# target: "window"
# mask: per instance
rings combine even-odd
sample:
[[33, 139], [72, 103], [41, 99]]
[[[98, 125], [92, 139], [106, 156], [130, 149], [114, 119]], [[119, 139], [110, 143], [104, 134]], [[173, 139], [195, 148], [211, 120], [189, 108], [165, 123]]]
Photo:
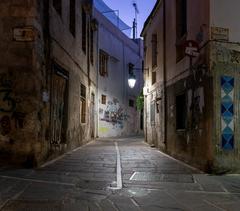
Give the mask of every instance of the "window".
[[133, 73], [134, 65], [135, 64], [129, 63], [128, 64], [129, 75], [133, 75], [134, 71]]
[[108, 74], [108, 54], [102, 50], [100, 50], [99, 57], [99, 72], [101, 76], [105, 77], [106, 76], [107, 78]]
[[187, 0], [176, 0], [176, 33], [177, 39], [180, 39], [186, 34], [187, 30]]
[[87, 29], [86, 31], [87, 20], [86, 13], [84, 9], [82, 7], [82, 49], [85, 54], [86, 52], [86, 45], [87, 43], [86, 39], [86, 35]]
[[129, 107], [134, 107], [134, 100], [130, 99], [129, 102]]
[[62, 0], [53, 0], [53, 6], [60, 16], [61, 16], [62, 12]]
[[184, 58], [185, 54], [183, 44], [185, 38], [184, 36], [186, 35], [187, 31], [187, 0], [176, 0], [176, 36], [177, 40], [176, 45], [176, 60], [177, 62]]
[[144, 49], [143, 47], [144, 55], [144, 60], [146, 60], [147, 50], [147, 38], [145, 34], [144, 37], [144, 45], [143, 43]]
[[102, 95], [101, 99], [101, 103], [105, 105], [106, 105], [106, 95]]
[[156, 113], [159, 113], [160, 111], [160, 103], [161, 103], [159, 99], [157, 102], [156, 100]]
[[90, 31], [90, 59], [92, 66], [94, 62], [94, 42], [93, 44], [94, 40], [94, 33], [92, 29]]
[[181, 44], [177, 44], [179, 45], [176, 45], [176, 62], [178, 62], [184, 58], [185, 57], [185, 53], [184, 48]]
[[176, 128], [177, 130], [181, 130], [186, 129], [186, 114], [187, 116], [186, 111], [187, 107], [186, 102], [186, 98], [185, 94], [180, 95], [176, 96]]
[[151, 125], [155, 125], [155, 101], [153, 101], [152, 103], [151, 101], [150, 112], [150, 117]]
[[94, 104], [95, 104], [95, 94], [93, 92], [91, 95], [91, 103]]
[[69, 29], [73, 36], [75, 36], [76, 26], [76, 4], [75, 0], [70, 0], [70, 18]]
[[157, 66], [157, 34], [153, 34], [152, 37], [152, 66], [153, 68]]
[[81, 91], [80, 89], [81, 93], [81, 123], [86, 123], [86, 88], [82, 83], [81, 85]]
[[152, 85], [156, 83], [156, 71], [152, 71]]

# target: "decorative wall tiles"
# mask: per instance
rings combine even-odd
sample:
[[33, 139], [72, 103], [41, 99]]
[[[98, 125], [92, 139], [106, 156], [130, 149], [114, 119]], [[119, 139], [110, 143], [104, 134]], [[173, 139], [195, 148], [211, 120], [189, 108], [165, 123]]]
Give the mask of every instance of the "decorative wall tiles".
[[234, 149], [234, 78], [230, 76], [221, 76], [221, 144], [222, 148], [226, 150], [230, 150]]

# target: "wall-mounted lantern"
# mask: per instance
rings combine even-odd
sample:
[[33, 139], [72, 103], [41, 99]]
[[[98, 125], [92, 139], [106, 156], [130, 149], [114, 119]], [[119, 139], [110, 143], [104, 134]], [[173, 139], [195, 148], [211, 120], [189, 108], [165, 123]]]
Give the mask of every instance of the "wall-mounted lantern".
[[131, 63], [128, 64], [129, 71], [128, 84], [130, 88], [134, 88], [134, 87], [136, 83], [136, 78], [133, 71], [134, 69], [134, 65]]
[[128, 80], [128, 84], [130, 88], [134, 88], [134, 87], [136, 83], [136, 78], [134, 74], [133, 74], [129, 76]]

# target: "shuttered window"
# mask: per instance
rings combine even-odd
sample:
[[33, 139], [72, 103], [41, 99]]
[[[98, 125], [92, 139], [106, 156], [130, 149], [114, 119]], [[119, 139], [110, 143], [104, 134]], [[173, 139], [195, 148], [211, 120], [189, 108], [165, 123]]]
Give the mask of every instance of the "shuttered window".
[[104, 77], [107, 77], [108, 75], [108, 54], [102, 50], [100, 50], [99, 57], [99, 74]]
[[82, 83], [81, 86], [81, 123], [86, 123], [86, 88]]

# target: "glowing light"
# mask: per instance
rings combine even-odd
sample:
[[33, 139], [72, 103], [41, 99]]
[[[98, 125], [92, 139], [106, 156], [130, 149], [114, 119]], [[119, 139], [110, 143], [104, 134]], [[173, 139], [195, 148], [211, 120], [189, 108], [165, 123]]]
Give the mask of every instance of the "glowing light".
[[128, 80], [128, 84], [130, 88], [134, 88], [134, 87], [136, 83], [136, 79], [134, 75], [130, 76]]

